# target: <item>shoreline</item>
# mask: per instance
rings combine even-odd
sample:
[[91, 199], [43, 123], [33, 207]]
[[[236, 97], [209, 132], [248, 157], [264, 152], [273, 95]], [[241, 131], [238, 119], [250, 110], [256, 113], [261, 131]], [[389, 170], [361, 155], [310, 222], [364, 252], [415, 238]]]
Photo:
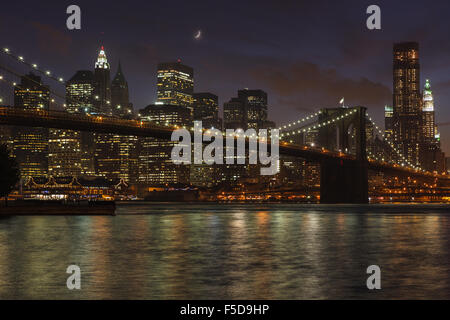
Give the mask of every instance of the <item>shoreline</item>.
[[81, 216], [102, 216], [106, 215], [113, 216], [115, 215], [116, 204], [112, 201], [93, 202], [89, 203], [85, 202], [73, 203], [53, 202], [43, 201], [41, 203], [38, 201], [21, 201], [17, 203], [10, 201], [6, 207], [3, 203], [0, 207], [0, 216], [68, 216], [72, 215]]

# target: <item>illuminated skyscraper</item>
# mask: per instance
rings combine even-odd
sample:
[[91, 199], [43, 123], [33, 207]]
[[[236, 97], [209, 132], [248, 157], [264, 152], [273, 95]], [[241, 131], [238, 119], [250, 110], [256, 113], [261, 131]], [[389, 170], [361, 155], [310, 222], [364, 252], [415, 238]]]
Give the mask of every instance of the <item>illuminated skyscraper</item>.
[[423, 90], [422, 111], [422, 134], [421, 132], [422, 140], [420, 146], [420, 159], [421, 167], [429, 171], [435, 171], [441, 173], [445, 171], [445, 155], [440, 148], [440, 137], [435, 122], [435, 114], [434, 101], [430, 83], [431, 82], [427, 79]]
[[251, 90], [246, 89], [238, 91], [238, 98], [244, 103], [246, 124], [246, 128], [260, 129], [266, 127], [265, 123], [267, 120], [267, 93], [261, 90]]
[[[163, 186], [169, 184], [189, 184], [189, 165], [182, 165], [174, 164], [171, 159], [171, 152], [173, 147], [177, 142], [153, 138], [140, 138], [139, 168], [139, 181], [142, 185], [149, 186]], [[187, 126], [192, 123], [190, 110], [186, 107], [170, 105], [150, 105], [139, 111], [140, 121], [150, 121], [162, 125], [168, 125]]]
[[[93, 103], [94, 83], [94, 75], [92, 71], [86, 70], [80, 70], [66, 83], [66, 99], [67, 111], [71, 113], [81, 113], [96, 114], [100, 111], [96, 109], [99, 105]], [[79, 159], [81, 170], [80, 174], [87, 176], [95, 176], [95, 163], [94, 159], [95, 149], [94, 134], [91, 132], [77, 132], [79, 148], [80, 159]]]
[[202, 121], [203, 128], [216, 128], [221, 129], [221, 121], [218, 113], [219, 109], [218, 104], [218, 97], [211, 93], [194, 93], [193, 97], [194, 99], [194, 120]]
[[[42, 128], [15, 127], [13, 131], [13, 141], [14, 154], [19, 166], [21, 176], [23, 179], [30, 177], [46, 176], [48, 168], [48, 129]], [[21, 83], [15, 86], [14, 91], [14, 103], [15, 107], [19, 108], [37, 110], [48, 110], [50, 102], [50, 92], [49, 87], [42, 84], [40, 77], [31, 73], [21, 78]]]
[[80, 147], [81, 139], [81, 132], [71, 130], [53, 129], [49, 129], [49, 138], [48, 145], [49, 143], [48, 166], [48, 175], [56, 177], [66, 177], [64, 176], [79, 177], [81, 174], [81, 145]]
[[[254, 90], [244, 89], [238, 91], [238, 98], [233, 98], [228, 102], [224, 103], [223, 112], [224, 129], [240, 129], [244, 130], [251, 129], [255, 129], [257, 133], [259, 129], [274, 127], [274, 123], [267, 120], [267, 112], [268, 108], [267, 103], [267, 93], [262, 90]], [[221, 180], [229, 184], [233, 184], [243, 177], [250, 177], [259, 176], [257, 172], [259, 171], [260, 167], [259, 165], [250, 165], [226, 164], [222, 166], [222, 176]], [[234, 163], [238, 163], [236, 157], [235, 158]]]
[[423, 138], [423, 142], [431, 142], [436, 139], [437, 135], [437, 129], [435, 123], [435, 117], [434, 104], [433, 97], [429, 80], [427, 79], [424, 87], [423, 96], [422, 118]]
[[245, 105], [243, 101], [238, 98], [232, 98], [229, 102], [224, 103], [223, 110], [223, 115], [224, 129], [246, 129], [246, 118]]
[[273, 127], [273, 122], [267, 120], [267, 112], [268, 108], [267, 103], [267, 93], [262, 90], [252, 90], [244, 89], [238, 91], [238, 97], [232, 99], [224, 104], [224, 127], [227, 129], [235, 129], [240, 128], [245, 130], [249, 128], [258, 129]]
[[67, 107], [66, 110], [71, 113], [98, 113], [99, 110], [94, 109], [93, 101], [94, 81], [94, 76], [92, 71], [86, 70], [79, 70], [66, 84], [66, 103]]
[[422, 133], [421, 126], [420, 75], [419, 52], [419, 47], [418, 43], [412, 42], [398, 43], [394, 45], [393, 56], [393, 136], [394, 144], [412, 165], [419, 166], [419, 147], [420, 137]]
[[386, 140], [392, 142], [393, 136], [393, 107], [391, 106], [386, 105], [385, 108], [385, 136]]
[[[137, 182], [138, 174], [138, 138], [135, 136], [114, 135], [114, 139], [115, 143], [118, 143], [118, 150], [119, 154], [118, 157], [120, 164], [119, 172], [119, 177], [129, 183], [133, 184]], [[113, 113], [113, 115], [120, 118], [129, 119], [133, 118], [132, 105], [129, 101], [129, 95], [128, 84], [122, 71], [121, 63], [119, 62], [118, 70], [111, 84], [111, 98]]]
[[119, 154], [120, 136], [114, 134], [94, 133], [95, 145], [95, 167], [96, 175], [103, 177], [108, 180], [114, 182], [120, 178], [120, 158]]
[[107, 60], [106, 54], [103, 46], [102, 46], [95, 64], [94, 75], [94, 86], [93, 99], [94, 109], [97, 113], [105, 115], [112, 115], [111, 102], [111, 94], [110, 71], [110, 66]]
[[[218, 97], [211, 93], [194, 93], [194, 120], [202, 121], [202, 128], [215, 128], [221, 130], [222, 128], [221, 120], [218, 113], [219, 109], [218, 104]], [[221, 165], [209, 165], [205, 163], [199, 164], [193, 164], [190, 165], [190, 183], [195, 186], [207, 187], [211, 187], [215, 185], [219, 182], [219, 172], [221, 168]]]
[[[119, 147], [120, 141], [119, 136], [113, 134], [95, 133], [94, 135], [95, 147], [95, 169], [96, 175], [103, 177], [108, 180], [113, 181], [119, 179], [120, 171]], [[95, 64], [94, 75], [94, 84], [93, 99], [94, 109], [101, 115], [112, 116], [111, 88], [110, 77], [110, 65], [108, 62], [105, 51], [103, 46], [102, 46]]]
[[173, 105], [184, 106], [190, 108], [192, 113], [193, 105], [194, 73], [191, 67], [181, 64], [180, 59], [178, 62], [172, 63], [159, 63], [157, 70], [157, 97], [156, 104]]
[[[94, 172], [94, 151], [93, 134], [88, 132], [83, 132], [71, 130], [53, 129], [49, 129], [49, 167], [48, 174], [56, 177], [67, 176], [78, 177], [83, 174], [91, 176]], [[66, 84], [66, 111], [70, 113], [96, 113], [93, 104], [92, 98], [94, 87], [93, 82], [94, 80], [92, 71], [84, 70], [79, 70]]]

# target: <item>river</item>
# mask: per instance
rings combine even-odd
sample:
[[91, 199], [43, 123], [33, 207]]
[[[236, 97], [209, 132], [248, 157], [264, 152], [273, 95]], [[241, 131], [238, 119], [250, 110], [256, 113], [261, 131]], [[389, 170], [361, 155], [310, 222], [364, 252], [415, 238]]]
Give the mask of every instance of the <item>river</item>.
[[[450, 299], [450, 207], [446, 205], [378, 205], [357, 206], [280, 204], [237, 204], [131, 203], [118, 205], [117, 216], [28, 216], [0, 218], [0, 299], [406, 299]], [[378, 265], [381, 270], [381, 290], [368, 290], [366, 284], [366, 268], [371, 265]], [[78, 265], [81, 271], [81, 290], [69, 290], [66, 286], [67, 275], [66, 270], [69, 265]]]

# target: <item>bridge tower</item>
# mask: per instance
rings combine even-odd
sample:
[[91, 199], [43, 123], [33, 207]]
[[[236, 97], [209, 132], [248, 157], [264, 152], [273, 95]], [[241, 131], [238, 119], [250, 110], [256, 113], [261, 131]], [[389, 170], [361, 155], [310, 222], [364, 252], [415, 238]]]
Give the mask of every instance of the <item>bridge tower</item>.
[[340, 151], [344, 153], [353, 153], [357, 159], [328, 158], [321, 161], [321, 180], [320, 187], [321, 203], [330, 204], [342, 203], [361, 204], [368, 203], [368, 167], [366, 151], [366, 107], [356, 107], [354, 108], [343, 108], [323, 109], [319, 117], [319, 123], [331, 119], [338, 117], [352, 109], [357, 111], [350, 117], [344, 117], [339, 121], [332, 125], [328, 125], [320, 128], [319, 133], [319, 145], [331, 151]]

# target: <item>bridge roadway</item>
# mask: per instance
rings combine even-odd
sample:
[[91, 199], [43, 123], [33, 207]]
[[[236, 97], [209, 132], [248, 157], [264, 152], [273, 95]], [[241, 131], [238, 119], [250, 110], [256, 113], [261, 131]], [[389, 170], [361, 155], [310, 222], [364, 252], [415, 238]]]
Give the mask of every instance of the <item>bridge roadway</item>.
[[[150, 122], [135, 120], [126, 120], [115, 118], [95, 115], [73, 114], [62, 111], [28, 110], [12, 107], [0, 107], [0, 125], [24, 126], [31, 127], [38, 127], [84, 131], [104, 133], [109, 133], [166, 139], [170, 140], [174, 127], [161, 126]], [[356, 157], [353, 155], [329, 151], [322, 148], [315, 148], [307, 146], [301, 146], [281, 141], [280, 144], [280, 154], [299, 157], [316, 162], [320, 162], [328, 160], [334, 160], [341, 163], [346, 162], [357, 162]], [[448, 183], [450, 182], [450, 177], [427, 172], [418, 171], [397, 165], [393, 165], [385, 162], [383, 163], [368, 159], [366, 168], [402, 176], [407, 176]]]

